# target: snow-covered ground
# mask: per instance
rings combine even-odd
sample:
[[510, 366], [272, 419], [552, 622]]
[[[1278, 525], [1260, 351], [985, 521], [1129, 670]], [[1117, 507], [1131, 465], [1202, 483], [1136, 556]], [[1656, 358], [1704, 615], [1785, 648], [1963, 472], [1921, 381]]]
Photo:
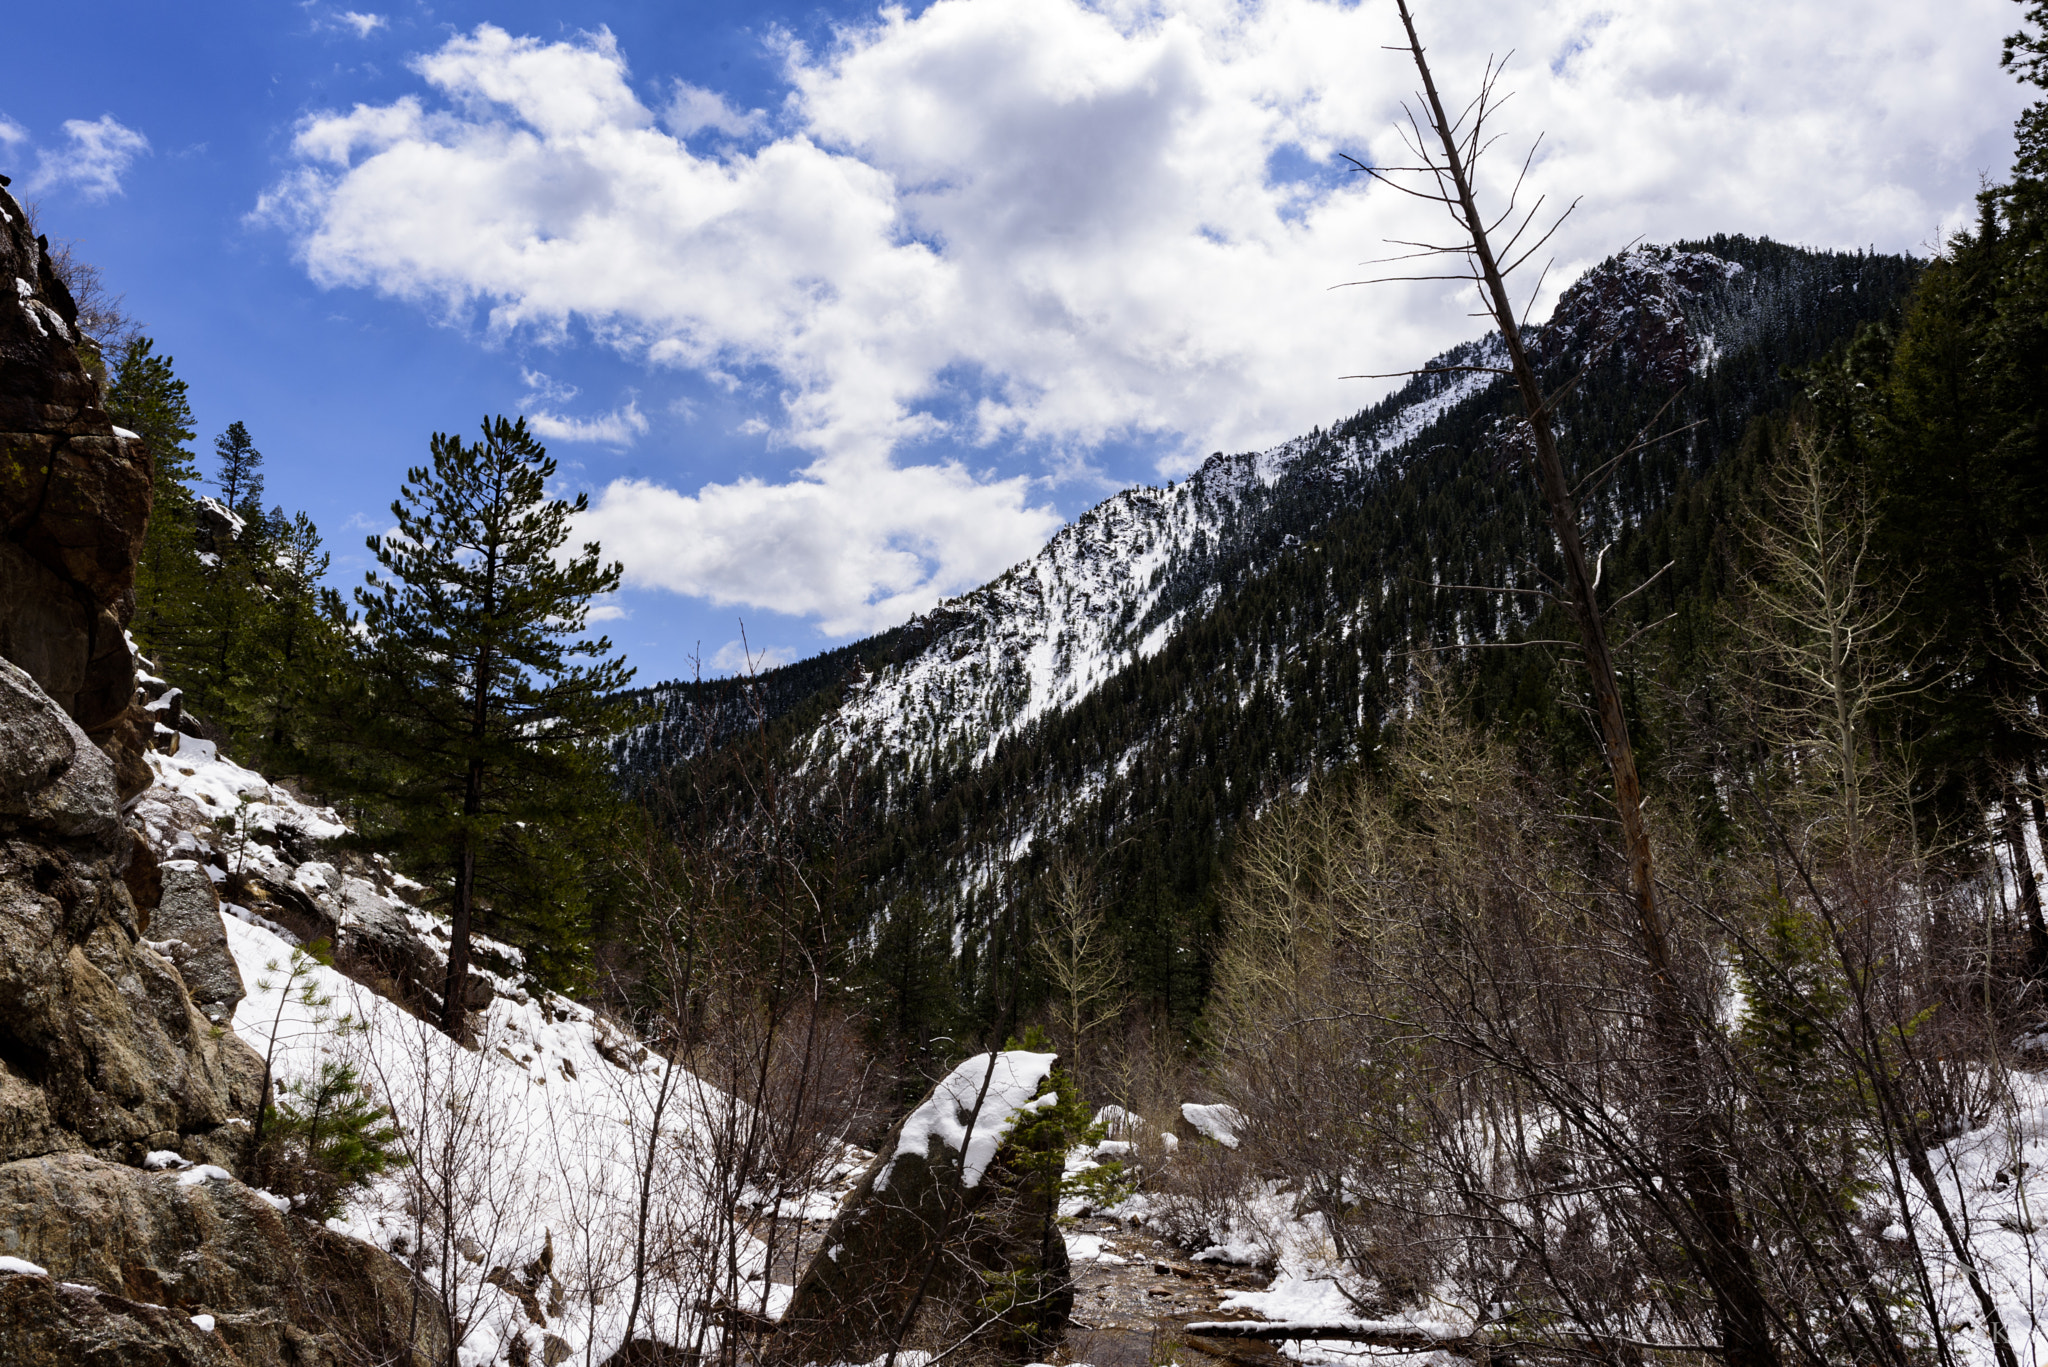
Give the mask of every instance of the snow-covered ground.
[[[550, 1348], [573, 1362], [603, 1362], [625, 1342], [639, 1187], [667, 1064], [585, 1006], [483, 969], [497, 996], [474, 1020], [477, 1048], [465, 1049], [404, 1008], [305, 955], [283, 928], [247, 907], [225, 906], [223, 924], [248, 995], [234, 1011], [233, 1026], [250, 1047], [270, 1058], [279, 1086], [312, 1078], [323, 1061], [348, 1062], [406, 1131], [398, 1147], [412, 1162], [359, 1194], [330, 1226], [394, 1252], [434, 1281], [446, 1265], [467, 1367], [501, 1362], [522, 1335], [535, 1362]], [[227, 864], [330, 900], [344, 926], [361, 915], [401, 913], [428, 946], [437, 945], [433, 917], [317, 859], [293, 865], [280, 850], [233, 833], [295, 828], [319, 839], [345, 829], [333, 811], [312, 807], [190, 738], [177, 754], [149, 756], [158, 780], [135, 811], [162, 855], [203, 858], [217, 846]], [[665, 1230], [715, 1227], [705, 1151], [731, 1100], [677, 1068], [661, 1116], [654, 1204]], [[699, 1330], [699, 1304], [716, 1280], [744, 1311], [778, 1313], [790, 1290], [765, 1277], [768, 1249], [742, 1225], [730, 1228], [719, 1262], [649, 1281], [638, 1325], [688, 1342]], [[822, 1188], [800, 1194], [805, 1218], [826, 1218], [867, 1156], [849, 1148]], [[484, 956], [517, 965], [517, 951], [484, 940]], [[421, 1204], [438, 1190], [453, 1216], [443, 1220]], [[192, 1169], [201, 1181], [226, 1174]]]
[[[2001, 1080], [2005, 1099], [1987, 1124], [1931, 1151], [1944, 1199], [2005, 1328], [2020, 1367], [2048, 1365], [2048, 1177], [2048, 1074], [2014, 1071]], [[1443, 1288], [1423, 1303], [1383, 1318], [1363, 1319], [1359, 1308], [1372, 1291], [1339, 1259], [1320, 1214], [1300, 1214], [1294, 1194], [1276, 1183], [1256, 1183], [1227, 1212], [1213, 1215], [1195, 1260], [1272, 1269], [1272, 1281], [1264, 1289], [1235, 1291], [1219, 1299], [1216, 1319], [1257, 1319], [1454, 1339], [1473, 1333], [1480, 1310]], [[1917, 1239], [1935, 1288], [1935, 1319], [1948, 1336], [1957, 1361], [1973, 1367], [1996, 1367], [1997, 1357], [1979, 1301], [1930, 1201], [1908, 1181], [1910, 1230], [1897, 1213], [1889, 1182], [1879, 1181], [1862, 1214], [1886, 1221], [1877, 1237], [1898, 1244]], [[1391, 1358], [1455, 1367], [1464, 1360], [1439, 1351], [1401, 1351], [1342, 1340], [1299, 1340], [1275, 1344], [1282, 1354], [1304, 1363], [1353, 1363]], [[1164, 1199], [1141, 1191], [1107, 1213], [1134, 1226], [1186, 1231], [1187, 1217], [1168, 1213]], [[1114, 1260], [1113, 1244], [1093, 1235], [1069, 1236], [1069, 1251], [1076, 1261]], [[2037, 1051], [2048, 1060], [2048, 1030]]]
[[[624, 1343], [631, 1288], [629, 1248], [650, 1132], [668, 1065], [591, 1009], [485, 969], [497, 996], [476, 1018], [477, 1049], [462, 1048], [397, 1004], [303, 955], [284, 928], [247, 907], [225, 906], [224, 927], [247, 992], [232, 1025], [258, 1053], [270, 1056], [280, 1085], [313, 1077], [323, 1060], [350, 1062], [406, 1129], [411, 1170], [388, 1175], [353, 1200], [331, 1226], [398, 1254], [434, 1277], [445, 1240], [465, 1367], [501, 1362], [522, 1335], [536, 1358], [553, 1345], [573, 1362], [602, 1362]], [[133, 809], [162, 856], [220, 860], [326, 900], [344, 926], [357, 916], [401, 914], [427, 946], [437, 945], [435, 921], [400, 896], [412, 884], [380, 869], [380, 887], [314, 858], [294, 864], [280, 849], [234, 833], [294, 829], [316, 840], [343, 833], [341, 820], [188, 738], [175, 756], [151, 755], [158, 782]], [[2048, 1255], [2034, 1193], [2048, 1162], [2048, 1074], [2012, 1072], [1990, 1123], [1933, 1151], [1948, 1201], [2024, 1367], [2048, 1367]], [[1271, 1285], [1225, 1298], [1218, 1313], [1300, 1323], [1360, 1323], [1347, 1278], [1319, 1216], [1298, 1216], [1292, 1194], [1264, 1184], [1211, 1226], [1197, 1260], [1273, 1269]], [[668, 1230], [709, 1227], [718, 1217], [707, 1144], [733, 1102], [678, 1068], [662, 1113], [656, 1203]], [[756, 1313], [778, 1314], [790, 1290], [766, 1276], [769, 1250], [741, 1223], [732, 1223], [722, 1266], [649, 1281], [638, 1324], [684, 1339], [698, 1332], [699, 1302], [715, 1279], [724, 1298]], [[972, 1135], [960, 1121], [983, 1077], [985, 1056], [956, 1070], [961, 1104], [906, 1127], [903, 1143], [941, 1141], [985, 1164], [1013, 1112], [1028, 1105], [1052, 1056], [1009, 1054]], [[1996, 1364], [1983, 1316], [1937, 1219], [1917, 1191], [1904, 1220], [1892, 1218], [1881, 1238], [1918, 1237], [1936, 1284], [1938, 1319], [1971, 1367]], [[799, 1193], [784, 1213], [826, 1220], [868, 1156], [849, 1148], [823, 1184]], [[1446, 1297], [1375, 1325], [1452, 1336], [1470, 1331], [1476, 1310]], [[1194, 1130], [1228, 1146], [1239, 1137], [1246, 1119], [1226, 1106], [1187, 1105], [1182, 1116]], [[1070, 1160], [1070, 1168], [1129, 1152], [1137, 1118], [1105, 1110], [1113, 1139]], [[1367, 1355], [1354, 1343], [1290, 1343], [1283, 1351], [1303, 1362], [1351, 1361]], [[1075, 1262], [1119, 1263], [1114, 1239], [1079, 1233], [1067, 1241]], [[1128, 1223], [1166, 1225], [1160, 1198], [1140, 1192], [1111, 1212]], [[420, 1195], [438, 1186], [459, 1212], [446, 1230], [420, 1208]], [[517, 966], [517, 951], [484, 941], [486, 957]], [[225, 1180], [220, 1169], [185, 1166], [189, 1181]], [[184, 1166], [169, 1152], [150, 1155], [156, 1166]], [[1881, 1193], [1866, 1213], [1890, 1212]]]

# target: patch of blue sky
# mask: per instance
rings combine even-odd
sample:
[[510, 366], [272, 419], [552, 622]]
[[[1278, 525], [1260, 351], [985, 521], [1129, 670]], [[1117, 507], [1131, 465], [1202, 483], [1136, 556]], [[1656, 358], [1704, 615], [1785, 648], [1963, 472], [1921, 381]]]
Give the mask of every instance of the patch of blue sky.
[[1278, 208], [1280, 216], [1284, 221], [1297, 222], [1304, 220], [1314, 207], [1330, 195], [1347, 189], [1364, 190], [1367, 177], [1362, 172], [1335, 154], [1317, 159], [1298, 144], [1290, 142], [1277, 147], [1266, 157], [1265, 182], [1269, 187], [1284, 188], [1290, 191], [1287, 201]]

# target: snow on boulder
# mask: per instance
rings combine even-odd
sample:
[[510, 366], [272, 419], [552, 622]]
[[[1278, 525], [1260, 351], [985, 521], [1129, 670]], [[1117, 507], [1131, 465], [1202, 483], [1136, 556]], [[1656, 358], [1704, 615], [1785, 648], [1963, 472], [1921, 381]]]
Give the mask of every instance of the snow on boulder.
[[1057, 1055], [1010, 1051], [995, 1055], [979, 1054], [958, 1066], [902, 1124], [891, 1158], [879, 1169], [873, 1183], [874, 1190], [885, 1190], [898, 1159], [912, 1155], [927, 1161], [937, 1161], [929, 1151], [933, 1139], [960, 1156], [960, 1186], [974, 1188], [1020, 1112], [1057, 1101], [1055, 1094], [1032, 1102], [1035, 1092], [1051, 1071]]
[[1021, 1115], [1057, 1102], [1056, 1093], [1039, 1094], [1057, 1055], [1014, 1050], [971, 1057], [948, 1074], [896, 1129], [837, 1216], [797, 1286], [783, 1321], [788, 1362], [864, 1362], [887, 1350], [942, 1250], [962, 1244], [987, 1193], [982, 1177]]
[[1236, 1149], [1245, 1125], [1245, 1117], [1237, 1108], [1223, 1103], [1208, 1104], [1184, 1103], [1181, 1108], [1182, 1118], [1199, 1134], [1228, 1148]]

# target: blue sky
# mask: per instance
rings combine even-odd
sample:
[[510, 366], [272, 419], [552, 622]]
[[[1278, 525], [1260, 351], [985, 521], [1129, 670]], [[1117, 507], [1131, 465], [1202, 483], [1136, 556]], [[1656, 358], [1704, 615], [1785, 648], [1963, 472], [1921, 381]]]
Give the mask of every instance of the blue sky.
[[[1210, 450], [1260, 447], [1354, 410], [1376, 394], [1341, 374], [1406, 366], [1471, 333], [1466, 301], [1435, 285], [1331, 292], [1383, 238], [1434, 230], [1414, 209], [1332, 171], [1337, 150], [1396, 161], [1391, 121], [1413, 80], [1387, 52], [1392, 6], [1214, 0], [948, 0], [910, 9], [779, 4], [46, 5], [10, 18], [0, 163], [55, 237], [75, 238], [191, 383], [204, 449], [228, 421], [244, 420], [266, 455], [271, 497], [314, 514], [348, 582], [426, 436], [500, 411], [536, 414], [565, 479], [597, 503], [589, 528], [630, 570], [608, 628], [647, 680], [731, 666], [739, 633], [786, 659], [880, 628], [991, 576], [1115, 487], [1181, 475]], [[1456, 86], [1493, 50], [1517, 48], [1514, 139], [1547, 130], [1535, 188], [1587, 201], [1562, 237], [1548, 292], [1627, 241], [1746, 230], [1819, 246], [1925, 250], [1965, 216], [1980, 176], [2002, 173], [2022, 92], [1996, 70], [1997, 39], [2019, 16], [2004, 0], [1870, 5], [1853, 32], [1832, 4], [1551, 1], [1513, 8], [1450, 0], [1419, 9], [1445, 78]]]

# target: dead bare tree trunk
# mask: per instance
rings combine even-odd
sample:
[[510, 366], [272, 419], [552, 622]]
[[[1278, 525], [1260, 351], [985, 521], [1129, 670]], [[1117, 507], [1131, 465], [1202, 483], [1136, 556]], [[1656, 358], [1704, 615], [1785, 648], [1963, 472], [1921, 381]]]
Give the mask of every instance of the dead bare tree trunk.
[[[1580, 533], [1576, 501], [1566, 480], [1552, 425], [1553, 396], [1547, 396], [1522, 339], [1520, 323], [1473, 191], [1468, 154], [1438, 92], [1406, 0], [1396, 0], [1426, 101], [1426, 117], [1442, 148], [1441, 164], [1419, 146], [1444, 202], [1471, 243], [1468, 255], [1473, 277], [1503, 342], [1528, 423], [1533, 467], [1565, 570], [1567, 604], [1576, 620], [1622, 833], [1630, 899], [1648, 972], [1653, 1035], [1663, 1056], [1668, 1143], [1667, 1161], [1699, 1228], [1692, 1255], [1716, 1302], [1727, 1367], [1776, 1367], [1780, 1358], [1771, 1332], [1772, 1310], [1762, 1291], [1727, 1169], [1714, 1136], [1708, 1098], [1703, 1093], [1699, 1041], [1674, 971], [1670, 933], [1658, 903], [1649, 835], [1642, 814], [1642, 792], [1609, 642]], [[1477, 153], [1487, 97], [1481, 92], [1468, 145]]]

